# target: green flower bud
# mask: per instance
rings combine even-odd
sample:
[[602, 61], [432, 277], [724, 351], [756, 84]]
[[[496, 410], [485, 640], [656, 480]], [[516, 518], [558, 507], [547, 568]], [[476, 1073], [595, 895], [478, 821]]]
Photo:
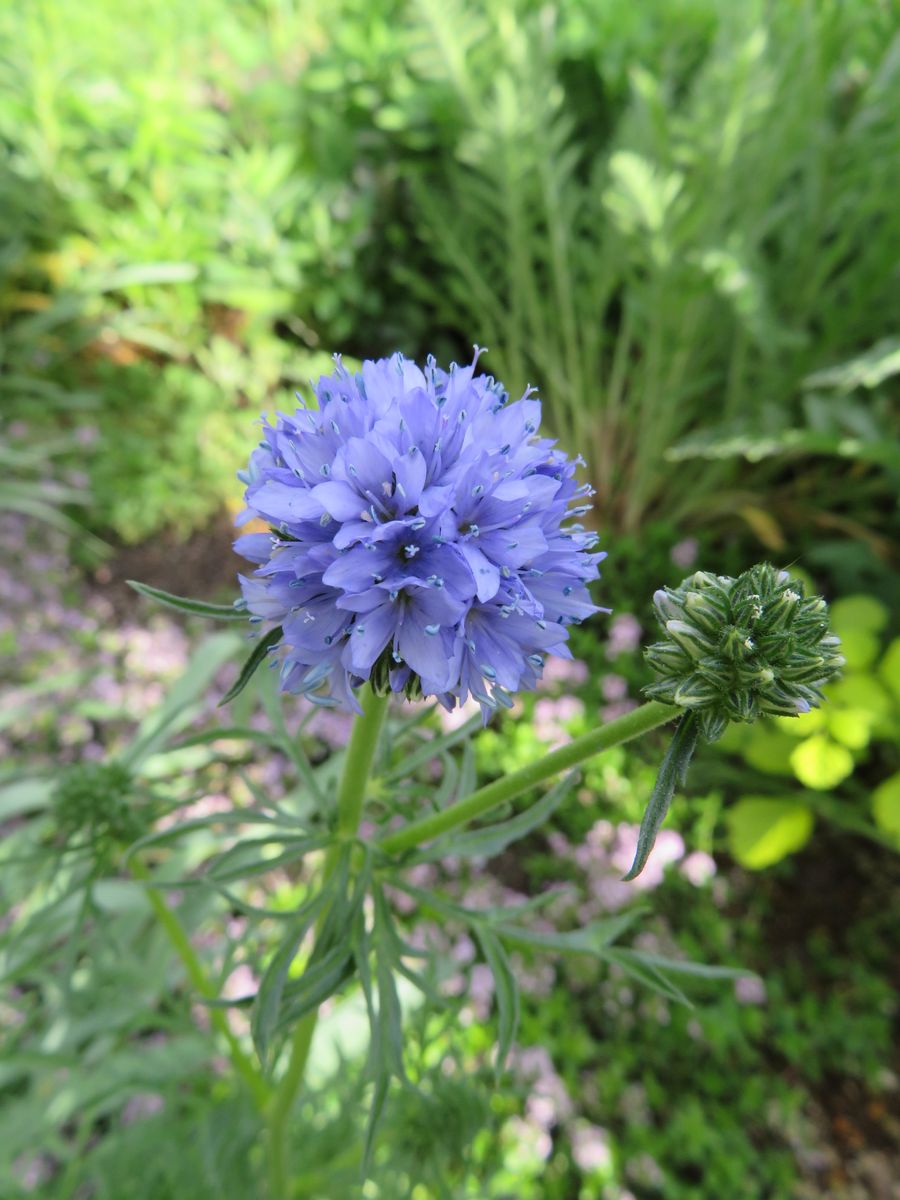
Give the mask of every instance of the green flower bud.
[[67, 842], [75, 839], [89, 843], [99, 855], [115, 846], [132, 843], [146, 831], [147, 815], [136, 807], [134, 783], [129, 772], [119, 762], [76, 764], [65, 769], [61, 774], [52, 795], [51, 804], [57, 828]]
[[662, 676], [670, 674], [679, 674], [684, 668], [689, 668], [693, 660], [677, 645], [670, 642], [656, 643], [647, 648], [645, 655], [656, 673]]
[[804, 598], [802, 584], [768, 564], [759, 564], [735, 579], [698, 572], [684, 580], [678, 588], [661, 589], [653, 597], [664, 638], [647, 649], [646, 658], [658, 678], [645, 691], [648, 696], [678, 705], [697, 714], [703, 736], [714, 741], [731, 720], [750, 722], [762, 715], [799, 715], [822, 702], [822, 688], [837, 675], [844, 661], [839, 652], [840, 640], [829, 631], [827, 603], [820, 597]]
[[665, 623], [665, 630], [669, 636], [675, 642], [689, 655], [693, 658], [698, 659], [710, 653], [715, 645], [699, 629], [685, 621], [679, 620], [670, 620]]

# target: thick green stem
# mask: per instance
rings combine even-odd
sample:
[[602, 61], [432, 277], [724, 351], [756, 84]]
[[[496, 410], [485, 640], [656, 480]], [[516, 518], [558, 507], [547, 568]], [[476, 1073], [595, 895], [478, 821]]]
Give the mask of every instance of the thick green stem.
[[[146, 866], [134, 856], [129, 862], [129, 869], [136, 880], [151, 885], [145, 888], [147, 899], [160, 925], [166, 933], [185, 970], [194, 989], [206, 1000], [215, 1000], [218, 992], [209, 979], [185, 929], [156, 887], [152, 886], [152, 878]], [[244, 1081], [259, 1108], [263, 1109], [269, 1100], [269, 1088], [251, 1059], [244, 1051], [228, 1023], [227, 1016], [221, 1008], [209, 1007], [210, 1023], [227, 1044], [230, 1058], [237, 1073]]]
[[602, 751], [630, 740], [673, 719], [684, 710], [657, 702], [650, 702], [580, 737], [522, 769], [499, 779], [479, 789], [449, 808], [417, 820], [381, 840], [380, 848], [388, 854], [400, 854], [460, 827], [530, 790], [534, 786]]
[[[367, 782], [387, 707], [387, 698], [375, 696], [367, 684], [359, 694], [363, 712], [354, 722], [338, 792], [336, 832], [338, 836], [326, 856], [323, 872], [323, 886], [330, 880], [338, 863], [342, 844], [356, 836], [363, 810]], [[288, 1166], [286, 1127], [290, 1111], [303, 1080], [319, 1012], [315, 1009], [299, 1021], [293, 1033], [287, 1067], [274, 1095], [269, 1113], [269, 1158], [270, 1200], [289, 1200], [291, 1193]], [[326, 914], [323, 909], [316, 924], [319, 929]]]

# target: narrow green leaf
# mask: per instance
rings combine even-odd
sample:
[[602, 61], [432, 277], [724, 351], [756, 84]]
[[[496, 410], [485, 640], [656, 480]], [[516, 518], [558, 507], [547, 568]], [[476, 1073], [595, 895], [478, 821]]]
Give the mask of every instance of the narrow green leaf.
[[450, 748], [467, 738], [481, 722], [479, 717], [474, 717], [458, 728], [446, 734], [423, 742], [389, 770], [383, 778], [386, 783], [407, 777], [421, 766], [439, 756], [440, 752]]
[[54, 787], [53, 781], [40, 779], [23, 779], [0, 788], [0, 821], [28, 812], [46, 808]]
[[125, 854], [125, 863], [135, 854], [145, 849], [161, 847], [176, 841], [183, 836], [224, 825], [276, 824], [274, 817], [256, 810], [243, 808], [211, 813], [206, 816], [192, 819], [145, 835], [129, 846]]
[[392, 885], [408, 894], [420, 903], [424, 912], [431, 911], [441, 916], [460, 921], [469, 925], [482, 924], [493, 925], [502, 923], [538, 910], [561, 895], [564, 890], [556, 888], [535, 896], [520, 904], [503, 908], [486, 908], [482, 910], [475, 910], [464, 907], [435, 892], [424, 890], [395, 875], [391, 880]]
[[293, 1024], [335, 994], [354, 971], [354, 959], [349, 946], [335, 945], [317, 961], [311, 961], [300, 978], [286, 987], [283, 992], [284, 1002], [277, 1028], [282, 1029]]
[[301, 722], [299, 728], [289, 731], [285, 723], [282, 694], [278, 688], [276, 679], [271, 675], [261, 679], [259, 691], [263, 706], [272, 725], [280, 739], [280, 749], [294, 764], [302, 781], [309, 790], [321, 808], [325, 808], [325, 798], [315, 773], [303, 749], [299, 735], [314, 712], [314, 708]]
[[241, 726], [223, 726], [202, 731], [180, 740], [174, 748], [182, 749], [200, 745], [212, 744], [221, 741], [253, 741], [273, 749], [281, 749], [281, 741], [278, 735], [266, 730], [259, 730]]
[[619, 966], [622, 971], [636, 980], [665, 998], [689, 1008], [694, 1007], [690, 1000], [670, 979], [651, 963], [646, 962], [636, 956], [634, 951], [611, 947], [606, 950], [604, 957], [608, 962]]
[[699, 727], [695, 714], [689, 711], [680, 720], [663, 760], [656, 782], [641, 824], [634, 861], [624, 879], [629, 882], [639, 875], [645, 866], [666, 815], [676, 788], [685, 782], [688, 767], [697, 743]]
[[577, 772], [570, 772], [538, 801], [522, 812], [505, 821], [466, 832], [427, 848], [415, 861], [425, 861], [442, 858], [446, 855], [462, 857], [479, 857], [490, 858], [499, 854], [514, 842], [523, 838], [546, 822], [567, 796], [577, 777]]
[[495, 1073], [498, 1079], [502, 1073], [518, 1028], [520, 1012], [519, 990], [508, 955], [499, 938], [489, 929], [479, 925], [475, 932], [494, 979], [498, 1013], [498, 1044], [495, 1065]]
[[[367, 1067], [367, 1073], [372, 1077], [374, 1088], [365, 1130], [362, 1164], [363, 1177], [368, 1175], [377, 1131], [382, 1119], [392, 1074], [391, 1067], [381, 1035], [379, 1007], [376, 1003], [376, 996], [369, 959], [372, 948], [364, 911], [360, 908], [354, 921], [353, 953], [365, 1001], [370, 1033]], [[381, 889], [375, 884], [373, 890], [376, 902]]]
[[439, 787], [436, 792], [430, 794], [428, 798], [434, 810], [439, 811], [447, 807], [459, 793], [459, 780], [460, 772], [454, 757], [448, 753], [441, 753], [441, 759], [443, 770]]
[[499, 923], [494, 927], [504, 940], [531, 947], [565, 953], [579, 953], [603, 957], [603, 951], [621, 936], [635, 921], [640, 914], [640, 909], [595, 922], [577, 930], [548, 932], [533, 930], [511, 924]]
[[265, 1065], [272, 1034], [279, 1023], [285, 987], [290, 968], [305, 936], [329, 895], [329, 890], [325, 889], [306, 904], [297, 915], [295, 923], [288, 935], [271, 960], [260, 982], [251, 1022], [251, 1033], [260, 1061]]
[[462, 748], [462, 759], [460, 764], [459, 781], [456, 799], [459, 800], [472, 793], [477, 788], [477, 770], [473, 740], [466, 740]]
[[193, 711], [192, 707], [203, 693], [221, 666], [231, 658], [241, 643], [235, 632], [221, 631], [205, 638], [196, 649], [184, 672], [169, 690], [164, 702], [144, 719], [130, 745], [123, 749], [119, 757], [123, 764], [134, 769], [163, 746], [170, 735], [180, 729], [190, 718]]
[[540, 911], [552, 902], [577, 895], [577, 889], [571, 884], [567, 884], [555, 885], [551, 888], [535, 895], [522, 902], [499, 907], [488, 907], [479, 911], [478, 915], [490, 925], [503, 924]]
[[[301, 860], [306, 854], [322, 849], [330, 843], [332, 837], [328, 832], [314, 836], [277, 835], [245, 840], [227, 850], [211, 864], [204, 877], [215, 883], [224, 884], [270, 872], [278, 867]], [[257, 848], [272, 845], [281, 845], [285, 848], [279, 853], [267, 856], [256, 853]]]
[[282, 637], [282, 629], [280, 626], [271, 630], [262, 638], [258, 642], [244, 664], [236, 681], [219, 703], [218, 707], [222, 707], [234, 699], [243, 691], [258, 668], [266, 658], [270, 649], [277, 645]]
[[178, 596], [135, 580], [126, 580], [127, 584], [138, 593], [163, 605], [190, 615], [220, 620], [248, 622], [247, 610], [239, 610], [231, 605], [221, 605]]
[[394, 946], [390, 934], [391, 920], [383, 892], [379, 888], [375, 894], [375, 922], [373, 931], [375, 952], [376, 979], [378, 991], [379, 1011], [378, 1027], [381, 1048], [391, 1072], [401, 1078], [405, 1077], [403, 1058], [402, 1013], [393, 973]]
[[465, 908], [436, 893], [427, 891], [419, 888], [398, 877], [391, 880], [392, 885], [402, 890], [420, 902], [424, 911], [431, 910], [442, 916], [462, 921], [468, 924], [481, 919], [482, 914]]
[[370, 1172], [375, 1143], [375, 1138], [383, 1117], [390, 1084], [390, 1076], [387, 1071], [382, 1070], [375, 1075], [373, 1094], [370, 1103], [364, 1138], [361, 1171], [363, 1178], [367, 1178]]
[[735, 980], [741, 978], [756, 977], [756, 973], [746, 969], [713, 964], [707, 964], [690, 960], [675, 959], [632, 949], [627, 952], [633, 960], [654, 968], [665, 973], [679, 974], [701, 979], [716, 980]]

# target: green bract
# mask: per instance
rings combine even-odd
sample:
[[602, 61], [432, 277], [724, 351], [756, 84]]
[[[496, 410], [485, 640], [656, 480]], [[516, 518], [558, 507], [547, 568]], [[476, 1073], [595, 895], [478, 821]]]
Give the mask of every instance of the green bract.
[[698, 572], [685, 579], [679, 587], [661, 589], [654, 594], [654, 604], [665, 638], [649, 647], [645, 654], [659, 679], [644, 690], [648, 696], [696, 712], [703, 735], [710, 741], [719, 738], [729, 721], [754, 721], [761, 715], [796, 716], [818, 706], [823, 700], [822, 688], [837, 675], [845, 660], [840, 653], [840, 639], [830, 631], [827, 604], [821, 596], [804, 597], [803, 584], [768, 564], [759, 564], [735, 578]]

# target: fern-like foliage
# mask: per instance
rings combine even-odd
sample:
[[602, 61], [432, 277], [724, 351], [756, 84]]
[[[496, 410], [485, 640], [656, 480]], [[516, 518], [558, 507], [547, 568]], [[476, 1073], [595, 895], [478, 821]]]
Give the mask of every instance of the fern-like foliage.
[[609, 120], [602, 80], [596, 80], [592, 112], [575, 111], [564, 84], [560, 33], [546, 16], [489, 4], [475, 23], [465, 5], [420, 0], [414, 15], [428, 78], [467, 112], [469, 123], [452, 160], [443, 158], [411, 173], [410, 186], [421, 238], [435, 261], [434, 276], [409, 272], [404, 279], [443, 326], [471, 329], [491, 349], [490, 368], [516, 390], [534, 382], [543, 391], [549, 427], [569, 446], [587, 455], [606, 519], [634, 531], [655, 511], [680, 519], [695, 511], [732, 475], [722, 463], [699, 465], [685, 488], [681, 471], [665, 465], [666, 450], [695, 430], [743, 419], [789, 423], [800, 407], [801, 381], [810, 371], [889, 333], [899, 308], [884, 245], [900, 243], [900, 218], [892, 199], [900, 182], [900, 136], [888, 113], [900, 103], [899, 39], [874, 45], [869, 22], [833, 4], [804, 9], [799, 20], [758, 4], [720, 10], [716, 36], [705, 58], [677, 89], [664, 73], [632, 68], [630, 104], [600, 148], [587, 131]]

